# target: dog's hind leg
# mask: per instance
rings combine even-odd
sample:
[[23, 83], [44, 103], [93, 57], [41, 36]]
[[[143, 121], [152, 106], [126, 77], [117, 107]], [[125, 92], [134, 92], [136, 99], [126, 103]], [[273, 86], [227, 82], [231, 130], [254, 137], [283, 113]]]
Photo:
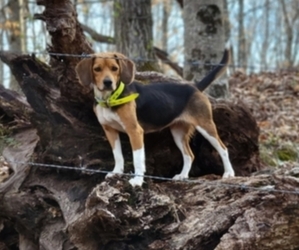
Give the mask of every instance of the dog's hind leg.
[[171, 132], [175, 143], [181, 152], [182, 153], [183, 161], [183, 167], [181, 173], [173, 177], [174, 180], [180, 180], [185, 179], [189, 177], [189, 173], [191, 168], [194, 157], [194, 156], [190, 148], [189, 143], [190, 135], [193, 130], [190, 126], [181, 124], [177, 124], [170, 127]]
[[219, 136], [217, 131], [216, 126], [213, 120], [212, 108], [207, 96], [200, 92], [197, 92], [194, 96], [189, 102], [187, 107], [188, 113], [188, 120], [204, 138], [210, 142], [210, 143], [215, 149], [219, 154], [222, 160], [224, 167], [224, 172], [223, 177], [233, 177], [235, 174], [230, 161], [228, 151], [226, 147], [221, 140]]
[[201, 134], [202, 134], [205, 139], [209, 141], [212, 146], [216, 149], [220, 156], [222, 160], [224, 167], [224, 172], [223, 177], [231, 177], [235, 176], [235, 174], [229, 159], [228, 151], [227, 149], [219, 137], [216, 128], [215, 124], [212, 119], [207, 121], [207, 120], [203, 121], [201, 120], [200, 124], [196, 126], [196, 130]]

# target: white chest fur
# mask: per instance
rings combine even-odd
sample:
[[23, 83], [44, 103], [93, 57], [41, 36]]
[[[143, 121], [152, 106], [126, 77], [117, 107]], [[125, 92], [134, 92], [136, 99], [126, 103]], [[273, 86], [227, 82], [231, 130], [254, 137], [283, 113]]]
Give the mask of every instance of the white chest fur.
[[125, 127], [117, 113], [112, 111], [111, 109], [102, 107], [99, 105], [98, 104], [95, 108], [95, 113], [100, 124], [107, 125], [119, 131], [124, 132], [125, 132]]

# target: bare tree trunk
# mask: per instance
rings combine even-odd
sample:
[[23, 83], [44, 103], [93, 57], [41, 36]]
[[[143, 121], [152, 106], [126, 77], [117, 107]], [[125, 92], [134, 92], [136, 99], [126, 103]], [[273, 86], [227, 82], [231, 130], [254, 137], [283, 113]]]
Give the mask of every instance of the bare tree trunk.
[[[229, 0], [224, 0], [224, 18], [225, 36], [225, 41], [231, 42], [231, 27], [229, 14], [228, 1]], [[231, 65], [229, 69], [230, 69], [230, 73], [233, 73], [235, 70], [234, 53], [233, 47], [234, 46], [230, 45], [230, 50], [231, 56], [230, 61]]]
[[130, 58], [133, 58], [136, 64], [139, 71], [152, 70], [157, 71], [159, 67], [155, 58], [155, 54], [153, 40], [152, 25], [151, 4], [151, 0], [133, 0], [129, 1], [125, 0], [115, 0], [114, 3], [115, 32], [116, 50], [124, 54]]
[[7, 5], [7, 12], [6, 10], [7, 16], [7, 22], [8, 20], [10, 24], [9, 31], [9, 42], [10, 50], [15, 51], [15, 52], [22, 51], [21, 33], [20, 24], [20, 8], [19, 1], [17, 0], [9, 0], [9, 1]]
[[[6, 14], [8, 15], [7, 20], [9, 22], [10, 26], [8, 30], [9, 44], [10, 50], [16, 52], [21, 51], [25, 51], [26, 46], [25, 39], [26, 41], [26, 36], [24, 20], [24, 15], [25, 1], [23, 0], [10, 0], [8, 1]], [[17, 82], [13, 76], [11, 78], [9, 87], [13, 90], [20, 92], [21, 90], [18, 83]]]
[[262, 44], [261, 55], [261, 63], [262, 67], [268, 68], [267, 67], [267, 56], [269, 44], [269, 31], [270, 19], [269, 21], [270, 13], [270, 9], [269, 11], [270, 5], [270, 1], [268, 0], [266, 0], [265, 9], [265, 13], [264, 17], [265, 23], [264, 21], [265, 27], [265, 29], [263, 39], [264, 39]]
[[[184, 2], [184, 19], [185, 33], [184, 37], [185, 45], [185, 54], [184, 77], [189, 80], [198, 81], [212, 68], [214, 64], [218, 63], [223, 53], [225, 42], [225, 28], [223, 22], [223, 0], [204, 0], [200, 1], [196, 0], [188, 0]], [[207, 90], [210, 95], [214, 97], [226, 97], [228, 94], [228, 82], [225, 76], [211, 85], [211, 87]]]
[[168, 43], [168, 21], [170, 9], [171, 5], [169, 0], [163, 0], [163, 6], [162, 23], [162, 50], [166, 51], [167, 53]]
[[24, 18], [25, 20], [25, 12], [27, 4], [27, 0], [18, 0], [19, 4], [19, 13], [20, 37], [20, 47], [21, 51], [26, 52], [26, 33], [26, 24]]
[[[0, 49], [1, 51], [4, 50], [4, 45], [3, 47], [4, 41], [4, 29], [0, 29]], [[0, 85], [3, 85], [4, 81], [4, 64], [1, 64], [0, 67]], [[2, 13], [4, 13], [3, 6], [1, 2], [0, 8], [0, 12], [1, 14], [0, 19], [0, 23], [4, 23], [5, 21], [4, 14], [2, 16]]]
[[230, 39], [231, 28], [230, 27], [229, 13], [228, 4], [228, 0], [224, 0], [223, 3], [224, 9], [223, 13], [224, 11], [224, 19], [225, 36], [225, 41], [229, 41]]
[[280, 3], [276, 5], [275, 12], [275, 16], [280, 17], [275, 19], [275, 26], [276, 26], [278, 30], [279, 31], [275, 33], [276, 42], [277, 46], [276, 47], [276, 51], [277, 51], [275, 59], [276, 67], [279, 68], [283, 67], [283, 62], [285, 61], [284, 50], [284, 46], [282, 46], [285, 42], [285, 38], [282, 34], [286, 31], [285, 30], [282, 19], [283, 19], [282, 15], [281, 14], [281, 10], [280, 5], [281, 5]]
[[238, 38], [238, 62], [237, 62], [239, 67], [246, 67], [247, 61], [247, 57], [246, 40], [244, 22], [244, 0], [238, 0], [239, 5], [238, 22], [239, 27]]
[[[167, 53], [168, 49], [168, 35], [169, 37], [168, 28], [168, 23], [169, 15], [171, 8], [171, 4], [169, 0], [162, 0], [162, 25], [161, 34], [162, 32], [161, 46], [162, 50]], [[162, 72], [164, 72], [166, 71], [168, 67], [164, 64], [163, 64], [161, 68], [162, 68]], [[167, 55], [168, 57], [168, 54]]]
[[299, 53], [298, 52], [298, 46], [299, 36], [297, 31], [298, 29], [299, 8], [299, 2], [295, 0], [293, 0], [291, 3], [291, 5], [294, 11], [294, 14], [292, 20], [293, 38], [291, 62], [293, 63], [293, 66], [295, 66], [296, 59]]
[[286, 6], [285, 0], [280, 0], [281, 5], [283, 14], [285, 30], [286, 30], [286, 34], [287, 40], [286, 38], [285, 53], [285, 66], [287, 67], [291, 67], [293, 64], [292, 60], [291, 62], [292, 54], [292, 49], [293, 37], [293, 33], [290, 19], [287, 11]]

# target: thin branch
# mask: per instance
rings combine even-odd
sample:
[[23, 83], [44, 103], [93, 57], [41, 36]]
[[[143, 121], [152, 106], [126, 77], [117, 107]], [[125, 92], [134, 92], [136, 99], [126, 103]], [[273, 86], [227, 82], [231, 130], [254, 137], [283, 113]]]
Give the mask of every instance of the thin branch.
[[84, 24], [80, 23], [81, 27], [82, 27], [83, 31], [87, 32], [92, 38], [94, 40], [98, 42], [100, 42], [110, 44], [115, 44], [115, 39], [114, 37], [106, 36], [102, 35], [98, 33], [93, 29], [89, 27]]
[[176, 63], [171, 61], [168, 57], [168, 53], [156, 47], [154, 47], [156, 56], [164, 63], [170, 66], [178, 75], [183, 76], [183, 68], [181, 67]]

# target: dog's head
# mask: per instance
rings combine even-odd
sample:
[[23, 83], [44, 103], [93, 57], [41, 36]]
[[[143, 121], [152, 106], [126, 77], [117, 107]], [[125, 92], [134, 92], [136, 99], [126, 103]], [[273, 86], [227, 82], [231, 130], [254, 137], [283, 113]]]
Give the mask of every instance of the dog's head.
[[81, 60], [76, 67], [76, 71], [79, 78], [80, 82], [83, 86], [90, 86], [92, 83], [96, 94], [100, 97], [104, 97], [114, 91], [117, 87], [120, 81], [126, 84], [130, 84], [134, 80], [135, 72], [135, 64], [131, 60], [127, 59], [123, 54], [110, 52], [108, 53], [102, 53], [94, 54], [92, 57]]

